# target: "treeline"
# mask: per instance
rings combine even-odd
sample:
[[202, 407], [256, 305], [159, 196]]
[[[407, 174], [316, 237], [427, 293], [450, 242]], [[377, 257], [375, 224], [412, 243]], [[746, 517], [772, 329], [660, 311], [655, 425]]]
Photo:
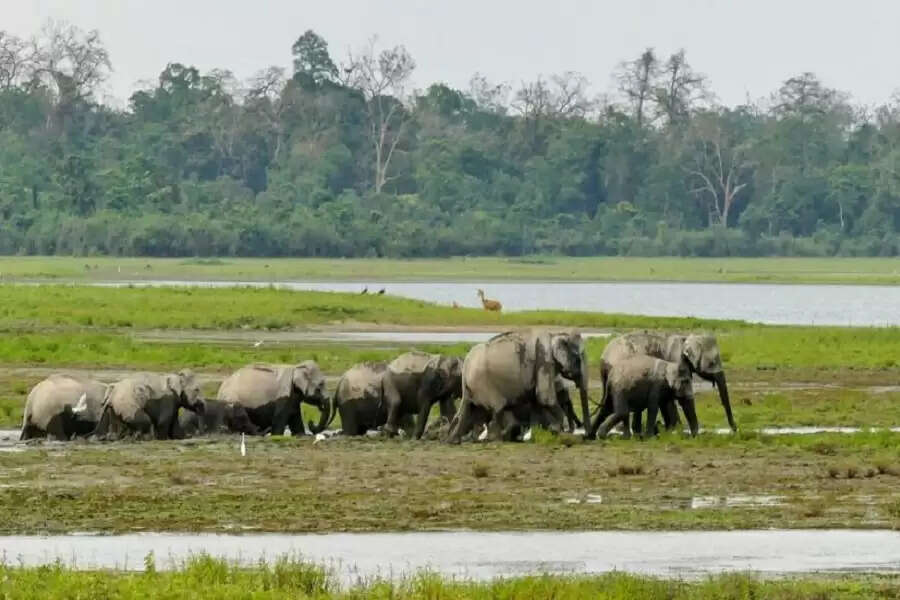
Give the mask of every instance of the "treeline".
[[609, 96], [592, 97], [587, 79], [571, 71], [510, 87], [475, 75], [465, 91], [437, 83], [420, 92], [409, 89], [416, 62], [402, 46], [380, 49], [375, 40], [338, 64], [322, 38], [308, 30], [292, 45], [293, 69], [271, 67], [243, 82], [224, 69], [204, 73], [184, 64], [169, 64], [156, 81], [130, 96], [127, 109], [115, 109], [97, 99], [112, 64], [98, 34], [51, 22], [30, 40], [0, 32], [0, 254], [50, 254], [306, 256], [426, 256], [554, 253], [576, 255], [898, 255], [900, 243], [900, 96], [877, 108], [861, 107], [808, 72], [789, 79], [766, 100], [733, 107], [718, 105], [706, 78], [692, 69], [683, 52], [664, 57], [650, 50], [618, 67]]

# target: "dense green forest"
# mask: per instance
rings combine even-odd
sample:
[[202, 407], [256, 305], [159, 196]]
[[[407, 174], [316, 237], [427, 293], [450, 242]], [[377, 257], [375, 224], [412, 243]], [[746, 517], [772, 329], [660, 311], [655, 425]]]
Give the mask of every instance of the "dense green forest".
[[900, 95], [880, 107], [861, 107], [808, 72], [791, 78], [764, 100], [731, 107], [717, 104], [710, 82], [691, 67], [683, 51], [664, 57], [650, 49], [618, 66], [606, 95], [596, 96], [586, 77], [568, 71], [511, 87], [475, 75], [464, 91], [437, 82], [422, 90], [410, 89], [416, 61], [402, 46], [380, 45], [376, 39], [342, 60], [330, 54], [326, 40], [309, 30], [284, 51], [293, 68], [269, 67], [243, 82], [224, 69], [203, 73], [188, 65], [174, 63], [129, 98], [123, 110], [97, 99], [113, 63], [98, 33], [50, 22], [31, 39], [0, 32], [0, 254], [96, 254], [174, 256], [426, 256], [554, 253], [573, 255], [898, 255], [900, 244]]

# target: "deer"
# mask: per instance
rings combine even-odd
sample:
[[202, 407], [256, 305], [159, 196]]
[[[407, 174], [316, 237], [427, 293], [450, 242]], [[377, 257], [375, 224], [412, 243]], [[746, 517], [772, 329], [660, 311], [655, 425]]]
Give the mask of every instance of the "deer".
[[499, 312], [502, 310], [502, 304], [497, 300], [490, 299], [486, 299], [484, 295], [484, 291], [482, 289], [478, 289], [477, 294], [481, 301], [485, 310]]

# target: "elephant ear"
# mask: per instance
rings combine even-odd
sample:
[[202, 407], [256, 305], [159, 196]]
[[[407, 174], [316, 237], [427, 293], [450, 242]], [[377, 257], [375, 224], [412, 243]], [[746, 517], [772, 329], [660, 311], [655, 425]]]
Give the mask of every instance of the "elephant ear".
[[166, 385], [172, 394], [181, 399], [185, 389], [184, 384], [184, 380], [180, 373], [178, 374], [167, 374], [165, 377]]
[[698, 373], [709, 374], [717, 373], [722, 371], [721, 358], [717, 342], [714, 336], [708, 335], [701, 335], [691, 334], [685, 339], [683, 349], [683, 354], [690, 364], [693, 371]]
[[309, 396], [313, 395], [313, 387], [312, 374], [307, 364], [299, 364], [293, 370], [292, 380], [292, 385], [301, 392], [302, 396]]
[[283, 367], [276, 370], [276, 380], [277, 384], [276, 399], [281, 399], [291, 397], [293, 393], [294, 379], [294, 374], [297, 368], [295, 367]]
[[556, 376], [556, 360], [554, 356], [554, 343], [559, 343], [558, 336], [552, 336], [548, 333], [542, 333], [535, 338], [535, 393], [538, 404], [546, 406], [552, 406], [556, 404], [555, 380]]

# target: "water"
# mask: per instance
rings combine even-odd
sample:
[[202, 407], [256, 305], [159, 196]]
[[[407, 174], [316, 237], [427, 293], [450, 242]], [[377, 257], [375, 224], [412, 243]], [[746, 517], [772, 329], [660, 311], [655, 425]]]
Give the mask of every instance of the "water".
[[[505, 311], [542, 310], [564, 310], [635, 314], [655, 316], [685, 316], [719, 319], [736, 319], [770, 324], [883, 326], [900, 324], [900, 286], [802, 285], [777, 284], [688, 283], [621, 282], [611, 283], [530, 282], [367, 282], [369, 290], [386, 289], [387, 293], [447, 305], [456, 302], [461, 306], [480, 307], [476, 289], [484, 289], [487, 296], [502, 301]], [[99, 283], [104, 286], [188, 286], [221, 287], [247, 286], [262, 287], [272, 285], [291, 290], [315, 290], [359, 293], [365, 284], [350, 282], [239, 282], [216, 281], [138, 281]]]
[[753, 571], [771, 574], [841, 571], [900, 572], [900, 533], [887, 530], [749, 530], [741, 531], [669, 532], [448, 532], [283, 535], [277, 534], [228, 535], [210, 534], [133, 534], [110, 536], [83, 534], [56, 536], [0, 536], [0, 549], [10, 564], [39, 565], [59, 560], [79, 568], [143, 569], [143, 558], [153, 551], [158, 567], [164, 568], [202, 552], [250, 565], [261, 559], [271, 560], [284, 555], [300, 555], [306, 560], [332, 567], [345, 584], [378, 576], [396, 578], [425, 568], [443, 575], [480, 580], [537, 573], [600, 573], [615, 570], [647, 575], [693, 577], [732, 571]]

